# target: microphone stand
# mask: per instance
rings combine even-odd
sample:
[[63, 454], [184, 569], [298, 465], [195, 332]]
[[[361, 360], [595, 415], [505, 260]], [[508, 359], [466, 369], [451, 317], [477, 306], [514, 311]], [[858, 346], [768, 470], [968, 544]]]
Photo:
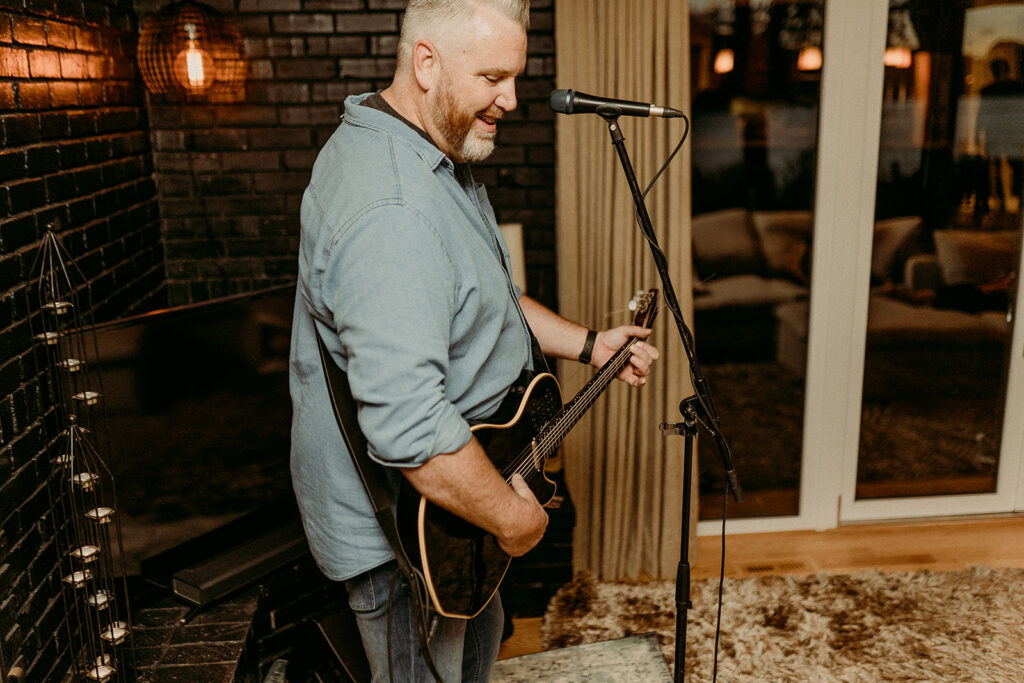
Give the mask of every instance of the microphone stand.
[[666, 302], [672, 312], [690, 367], [690, 376], [695, 394], [681, 401], [679, 406], [684, 421], [676, 423], [662, 423], [662, 432], [678, 434], [684, 437], [684, 470], [680, 560], [677, 567], [675, 601], [676, 605], [676, 625], [674, 679], [675, 683], [682, 683], [685, 666], [686, 632], [687, 611], [693, 606], [690, 597], [690, 565], [688, 559], [691, 516], [692, 458], [698, 423], [704, 426], [715, 440], [726, 476], [728, 487], [735, 501], [742, 502], [742, 491], [732, 463], [730, 449], [720, 429], [720, 418], [715, 408], [708, 384], [702, 373], [696, 353], [692, 334], [683, 320], [664, 256], [657, 241], [645, 203], [626, 149], [618, 121], [622, 111], [614, 105], [602, 105], [595, 111], [606, 121], [613, 146], [616, 150], [632, 194], [641, 231], [649, 243], [662, 284]]

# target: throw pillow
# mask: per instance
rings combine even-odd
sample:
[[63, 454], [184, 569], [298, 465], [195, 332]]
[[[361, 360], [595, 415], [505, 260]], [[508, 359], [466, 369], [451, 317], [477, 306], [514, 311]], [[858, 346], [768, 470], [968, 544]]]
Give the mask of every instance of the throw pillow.
[[877, 283], [889, 282], [901, 277], [902, 265], [914, 250], [915, 242], [922, 224], [921, 216], [906, 216], [875, 221], [871, 262], [871, 273], [873, 280]]
[[762, 269], [762, 261], [757, 242], [748, 222], [748, 212], [741, 208], [722, 210], [693, 216], [691, 226], [694, 262], [696, 270], [702, 278], [709, 278], [756, 272]]
[[990, 283], [1007, 277], [1016, 271], [1018, 231], [985, 231], [948, 229], [950, 230], [936, 230], [933, 234], [937, 254], [944, 282], [950, 285], [964, 283], [981, 284]]
[[786, 277], [806, 285], [809, 280], [809, 251], [812, 227], [812, 214], [808, 211], [762, 211], [752, 213], [751, 221], [755, 231], [759, 238], [768, 274]]

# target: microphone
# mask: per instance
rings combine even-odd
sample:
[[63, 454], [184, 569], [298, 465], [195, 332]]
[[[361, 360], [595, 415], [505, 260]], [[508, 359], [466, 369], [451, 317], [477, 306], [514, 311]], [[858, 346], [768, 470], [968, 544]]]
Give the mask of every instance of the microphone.
[[587, 113], [612, 113], [617, 115], [638, 116], [642, 117], [655, 116], [666, 118], [681, 118], [685, 116], [682, 112], [675, 109], [645, 103], [594, 96], [568, 89], [559, 89], [551, 92], [550, 99], [550, 107], [554, 112], [566, 114]]

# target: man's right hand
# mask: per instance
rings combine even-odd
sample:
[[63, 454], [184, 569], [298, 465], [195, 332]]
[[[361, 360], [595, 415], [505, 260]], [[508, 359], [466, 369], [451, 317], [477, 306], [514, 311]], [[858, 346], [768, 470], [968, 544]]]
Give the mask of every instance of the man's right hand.
[[522, 501], [517, 511], [510, 516], [508, 527], [501, 535], [496, 534], [499, 545], [510, 556], [517, 557], [525, 554], [539, 543], [545, 532], [549, 519], [548, 515], [520, 474], [514, 474], [510, 482], [512, 489]]

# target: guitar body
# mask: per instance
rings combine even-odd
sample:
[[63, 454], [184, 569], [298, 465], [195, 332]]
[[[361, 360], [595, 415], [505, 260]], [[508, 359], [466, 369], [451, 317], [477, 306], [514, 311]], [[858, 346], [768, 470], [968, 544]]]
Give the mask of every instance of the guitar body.
[[[508, 568], [511, 558], [501, 549], [493, 535], [428, 501], [424, 496], [401, 496], [399, 503], [399, 526], [403, 534], [403, 543], [411, 559], [417, 558], [435, 609], [443, 616], [471, 619], [486, 606], [497, 590]], [[518, 470], [541, 504], [546, 504], [554, 497], [556, 486], [544, 473], [545, 456], [531, 454], [534, 450], [531, 444], [544, 425], [562, 410], [562, 398], [557, 381], [551, 374], [543, 373], [533, 378], [528, 386], [515, 385], [491, 423], [475, 425], [471, 431], [481, 443], [498, 471], [508, 480]]]

